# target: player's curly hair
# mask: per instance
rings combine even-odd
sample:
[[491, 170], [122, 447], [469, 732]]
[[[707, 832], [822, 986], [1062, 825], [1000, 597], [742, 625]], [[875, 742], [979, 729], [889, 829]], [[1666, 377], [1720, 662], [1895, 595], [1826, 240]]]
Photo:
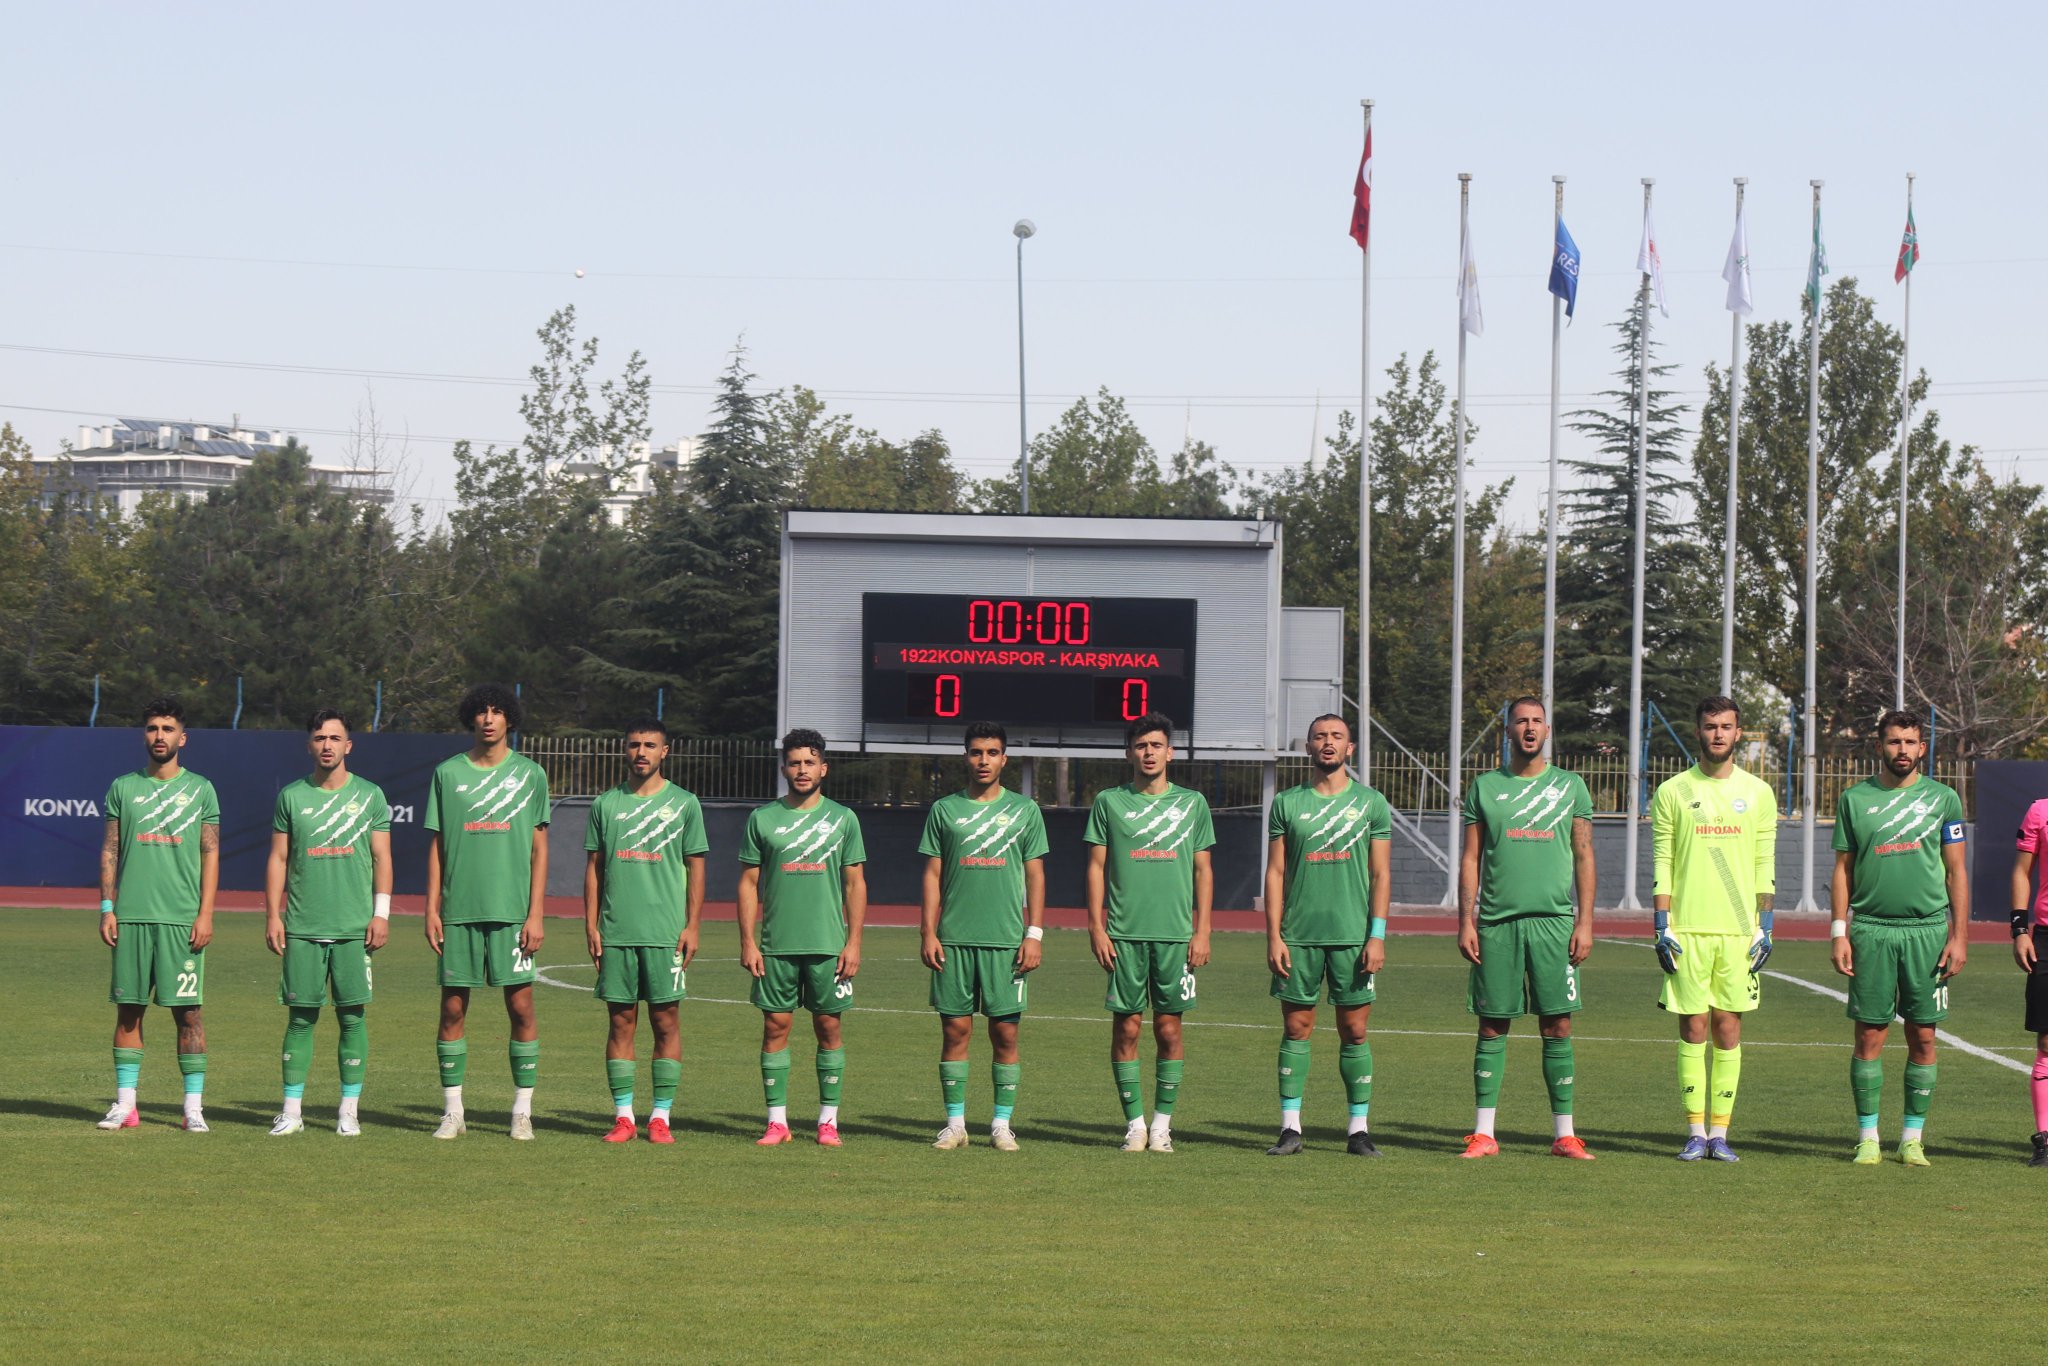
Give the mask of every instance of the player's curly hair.
[[1717, 695], [1704, 698], [1696, 705], [1696, 722], [1703, 722], [1709, 716], [1731, 713], [1736, 714], [1738, 725], [1740, 721], [1740, 709], [1738, 703], [1731, 697]]
[[1923, 718], [1902, 710], [1895, 709], [1884, 712], [1878, 719], [1875, 734], [1881, 740], [1886, 731], [1894, 729], [1911, 731], [1925, 739], [1925, 722]]
[[499, 711], [506, 718], [508, 731], [520, 730], [523, 722], [523, 705], [514, 690], [497, 683], [485, 683], [473, 686], [465, 693], [458, 704], [457, 713], [460, 726], [466, 731], [474, 730], [475, 718], [487, 709]]
[[1000, 723], [989, 721], [976, 721], [970, 723], [964, 728], [963, 745], [969, 745], [977, 739], [994, 739], [1007, 750], [1007, 731]]
[[315, 711], [308, 719], [306, 729], [309, 735], [317, 730], [328, 721], [339, 721], [346, 732], [352, 732], [353, 728], [347, 716], [340, 709], [324, 708]]
[[656, 733], [662, 736], [665, 743], [671, 738], [671, 733], [664, 720], [650, 715], [644, 715], [629, 722], [624, 728], [622, 734], [628, 736], [638, 733]]
[[814, 749], [822, 761], [826, 754], [826, 739], [819, 731], [809, 728], [795, 728], [783, 736], [780, 742], [780, 752], [782, 759], [786, 761], [794, 750], [805, 748]]
[[180, 698], [169, 695], [162, 695], [153, 699], [143, 708], [142, 720], [145, 725], [149, 720], [161, 717], [178, 721], [182, 726], [186, 712]]

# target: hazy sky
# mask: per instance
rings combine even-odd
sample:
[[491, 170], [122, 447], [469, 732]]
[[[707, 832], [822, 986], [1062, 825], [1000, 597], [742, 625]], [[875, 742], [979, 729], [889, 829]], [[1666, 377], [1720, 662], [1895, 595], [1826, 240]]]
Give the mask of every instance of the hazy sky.
[[1358, 397], [1358, 252], [1346, 233], [1363, 95], [1377, 99], [1373, 357], [1455, 351], [1458, 172], [1468, 170], [1488, 332], [1471, 345], [1470, 387], [1481, 477], [1517, 476], [1511, 516], [1532, 524], [1546, 453], [1551, 174], [1568, 175], [1566, 212], [1587, 272], [1563, 363], [1568, 403], [1607, 382], [1612, 331], [1633, 290], [1642, 176], [1653, 175], [1673, 316], [1656, 328], [1687, 392], [1729, 351], [1719, 272], [1732, 220], [1732, 175], [1747, 175], [1760, 320], [1795, 314], [1807, 256], [1809, 177], [1826, 178], [1825, 231], [1836, 276], [1857, 274], [1896, 326], [1902, 301], [1890, 278], [1912, 169], [1925, 259], [1915, 276], [1913, 362], [1929, 371], [1945, 432], [2036, 481], [2048, 480], [2048, 191], [2039, 172], [2047, 21], [2039, 5], [1779, 4], [1765, 5], [659, 5], [41, 5], [12, 15], [0, 106], [9, 135], [0, 167], [0, 413], [46, 454], [81, 423], [117, 416], [198, 419], [291, 429], [333, 459], [367, 397], [408, 445], [419, 497], [448, 498], [451, 438], [517, 439], [516, 392], [549, 311], [573, 301], [608, 374], [636, 347], [651, 362], [657, 443], [702, 430], [709, 384], [742, 333], [763, 387], [806, 384], [884, 435], [941, 427], [972, 474], [1002, 469], [1016, 447], [1013, 219], [1037, 220], [1025, 261], [1033, 430], [1097, 385], [1127, 396], [1154, 444], [1171, 449], [1190, 427], [1239, 468], [1268, 469], [1306, 456], [1320, 391], [1325, 432]]

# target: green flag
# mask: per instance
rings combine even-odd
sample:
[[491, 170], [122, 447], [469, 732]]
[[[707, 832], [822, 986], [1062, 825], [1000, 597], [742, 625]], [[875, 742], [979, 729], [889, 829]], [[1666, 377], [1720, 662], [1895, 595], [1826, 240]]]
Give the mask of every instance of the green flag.
[[1822, 235], [1820, 213], [1816, 202], [1814, 218], [1812, 251], [1810, 259], [1806, 294], [1817, 315], [1821, 304], [1822, 294], [1821, 277], [1828, 273], [1827, 257]]

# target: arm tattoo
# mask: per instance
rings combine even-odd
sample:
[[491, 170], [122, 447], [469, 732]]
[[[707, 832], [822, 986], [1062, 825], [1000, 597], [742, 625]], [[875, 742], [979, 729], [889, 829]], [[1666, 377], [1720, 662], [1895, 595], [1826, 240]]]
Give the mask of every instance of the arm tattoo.
[[219, 829], [217, 825], [207, 824], [200, 827], [200, 841], [202, 852], [216, 852], [219, 847]]

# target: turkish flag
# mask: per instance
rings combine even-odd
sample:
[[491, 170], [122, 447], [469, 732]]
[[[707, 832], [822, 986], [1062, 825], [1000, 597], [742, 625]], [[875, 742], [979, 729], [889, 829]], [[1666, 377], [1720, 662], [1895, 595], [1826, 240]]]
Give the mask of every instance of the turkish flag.
[[1370, 203], [1372, 183], [1372, 135], [1368, 127], [1363, 152], [1354, 187], [1354, 205], [1351, 219], [1350, 234], [1362, 249], [1369, 249]]

